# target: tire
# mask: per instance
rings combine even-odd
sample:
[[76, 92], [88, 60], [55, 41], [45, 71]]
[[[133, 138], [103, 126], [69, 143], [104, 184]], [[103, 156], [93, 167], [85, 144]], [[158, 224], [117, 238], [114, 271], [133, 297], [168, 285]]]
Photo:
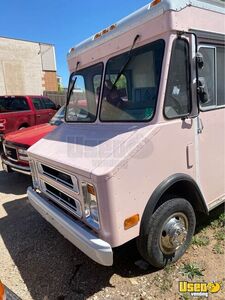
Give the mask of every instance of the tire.
[[141, 224], [141, 231], [137, 241], [137, 246], [141, 255], [142, 255], [144, 259], [156, 268], [162, 268], [168, 264], [176, 262], [186, 251], [192, 239], [195, 229], [196, 221], [195, 213], [191, 204], [186, 200], [182, 198], [174, 198], [163, 203], [149, 218], [147, 222]]

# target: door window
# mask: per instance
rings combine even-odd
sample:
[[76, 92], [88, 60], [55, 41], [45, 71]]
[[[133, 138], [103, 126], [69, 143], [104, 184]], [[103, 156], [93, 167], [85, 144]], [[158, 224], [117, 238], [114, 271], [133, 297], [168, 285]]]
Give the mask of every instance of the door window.
[[225, 48], [223, 47], [217, 47], [217, 104], [218, 106], [225, 105]]
[[199, 70], [199, 80], [204, 82], [204, 87], [208, 95], [208, 101], [205, 103], [200, 103], [202, 109], [205, 110], [214, 109], [225, 105], [225, 83], [224, 85], [225, 79], [225, 54], [224, 47], [220, 46], [213, 46], [203, 45], [205, 46], [200, 46], [199, 51], [203, 56], [204, 65], [202, 69]]
[[36, 110], [38, 110], [45, 109], [45, 108], [40, 98], [32, 98], [32, 102]]
[[189, 50], [189, 46], [187, 41], [183, 39], [177, 39], [174, 44], [173, 48], [168, 78], [164, 109], [164, 113], [167, 119], [171, 119], [180, 117], [188, 115], [191, 111], [191, 104], [190, 81], [190, 67]]
[[44, 105], [46, 109], [51, 109], [56, 110], [56, 106], [54, 102], [47, 98], [44, 98], [43, 101]]

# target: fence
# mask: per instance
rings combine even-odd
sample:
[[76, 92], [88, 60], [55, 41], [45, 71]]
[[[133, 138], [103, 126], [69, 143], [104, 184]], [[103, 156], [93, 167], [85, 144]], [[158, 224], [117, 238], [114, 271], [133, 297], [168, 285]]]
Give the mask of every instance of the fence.
[[65, 104], [66, 102], [66, 91], [60, 92], [56, 92], [44, 91], [44, 96], [45, 96], [52, 100], [56, 105], [60, 105], [61, 106]]

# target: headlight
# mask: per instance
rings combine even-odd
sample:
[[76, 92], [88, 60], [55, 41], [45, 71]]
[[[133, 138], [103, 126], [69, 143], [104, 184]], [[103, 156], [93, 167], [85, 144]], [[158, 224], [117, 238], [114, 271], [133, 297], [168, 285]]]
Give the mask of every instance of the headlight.
[[29, 160], [28, 156], [24, 156], [18, 155], [18, 158], [19, 160], [29, 162]]
[[91, 200], [90, 205], [90, 214], [92, 218], [93, 218], [95, 222], [99, 222], [99, 218], [98, 211], [97, 201], [95, 201]]
[[96, 229], [99, 229], [100, 226], [99, 221], [99, 215], [97, 199], [96, 191], [93, 185], [83, 182], [82, 184], [82, 188], [84, 200], [84, 204], [85, 216], [87, 221], [90, 225]]
[[23, 155], [26, 156], [27, 156], [27, 151], [28, 150], [24, 149], [19, 148], [18, 151], [18, 153]]
[[30, 166], [32, 178], [33, 183], [33, 187], [36, 189], [39, 189], [39, 183], [36, 170], [35, 165], [35, 161], [31, 160], [30, 160], [29, 164]]
[[17, 153], [18, 151], [18, 159], [24, 161], [28, 162], [29, 160], [27, 153], [27, 150], [26, 149], [18, 148]]

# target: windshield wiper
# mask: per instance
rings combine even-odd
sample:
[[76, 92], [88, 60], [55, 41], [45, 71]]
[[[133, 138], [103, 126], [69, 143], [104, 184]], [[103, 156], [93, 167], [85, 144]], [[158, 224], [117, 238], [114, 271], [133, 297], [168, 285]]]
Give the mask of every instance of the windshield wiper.
[[71, 73], [68, 86], [67, 96], [66, 107], [68, 106], [70, 98], [76, 82], [77, 77], [76, 76], [73, 80], [73, 78], [75, 75], [77, 71], [78, 67], [80, 63], [78, 60], [75, 71], [72, 73]]
[[110, 89], [111, 92], [114, 88], [115, 88], [118, 81], [126, 68], [130, 62], [133, 56], [132, 55], [132, 51], [137, 41], [140, 37], [139, 33], [134, 39], [132, 46], [128, 54], [128, 58], [124, 65], [122, 67], [120, 71], [117, 76], [115, 81]]

